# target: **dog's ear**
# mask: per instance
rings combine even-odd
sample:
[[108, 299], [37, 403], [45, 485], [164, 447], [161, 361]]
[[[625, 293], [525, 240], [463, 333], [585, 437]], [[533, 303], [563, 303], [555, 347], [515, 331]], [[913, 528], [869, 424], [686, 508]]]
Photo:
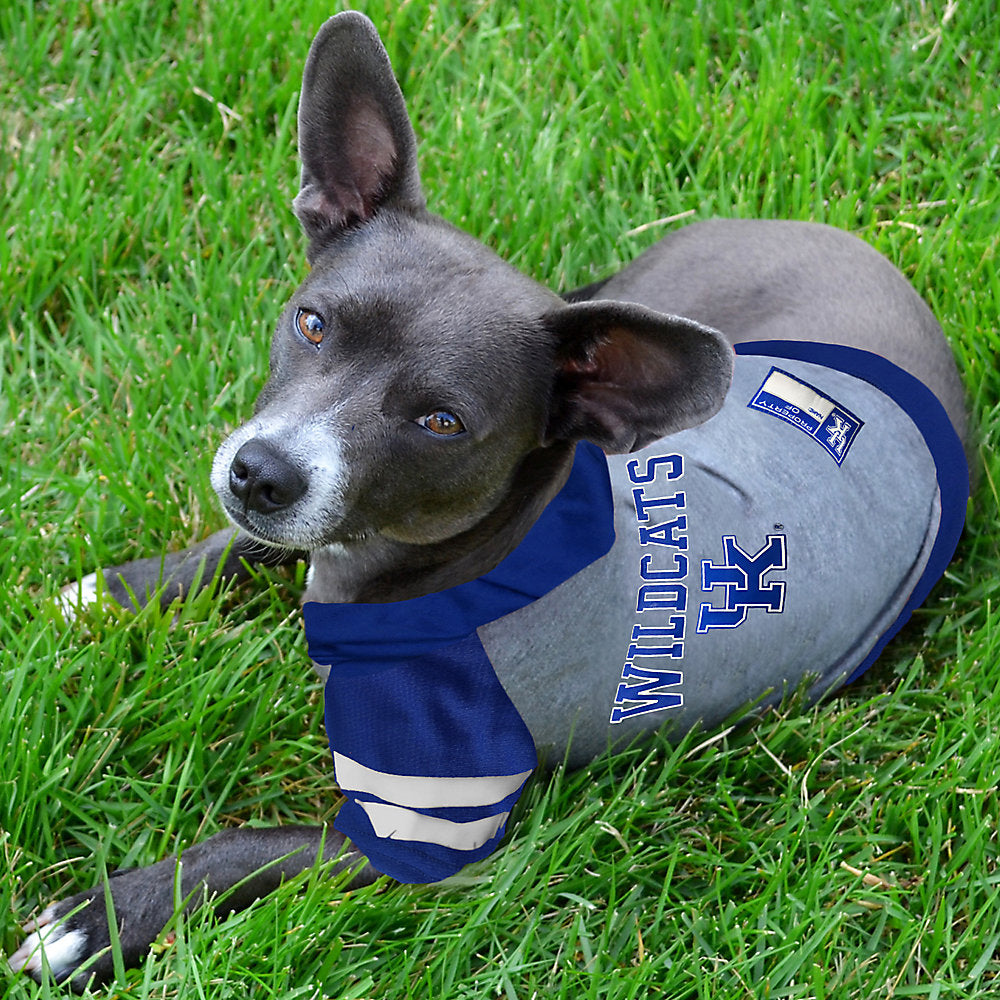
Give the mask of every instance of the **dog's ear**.
[[403, 208], [420, 209], [424, 204], [416, 161], [416, 140], [389, 59], [373, 24], [358, 12], [343, 12], [325, 22], [312, 43], [305, 67], [298, 114], [300, 156], [302, 164], [301, 188], [293, 207], [314, 249], [345, 228], [370, 219], [380, 207], [390, 204]]
[[690, 320], [661, 314], [634, 304], [598, 300], [562, 307], [545, 317], [547, 326], [557, 335], [556, 368], [546, 441], [587, 438], [609, 453], [631, 452], [661, 437], [705, 421], [721, 407], [732, 379], [733, 349], [721, 333]]

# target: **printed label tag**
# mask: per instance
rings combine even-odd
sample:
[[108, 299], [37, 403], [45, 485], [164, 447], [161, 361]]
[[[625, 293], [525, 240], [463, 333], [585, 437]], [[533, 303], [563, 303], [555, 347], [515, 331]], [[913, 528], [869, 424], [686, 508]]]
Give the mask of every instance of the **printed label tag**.
[[765, 412], [797, 427], [818, 442], [834, 459], [838, 465], [842, 464], [864, 422], [838, 403], [807, 383], [773, 366], [763, 383], [747, 406]]

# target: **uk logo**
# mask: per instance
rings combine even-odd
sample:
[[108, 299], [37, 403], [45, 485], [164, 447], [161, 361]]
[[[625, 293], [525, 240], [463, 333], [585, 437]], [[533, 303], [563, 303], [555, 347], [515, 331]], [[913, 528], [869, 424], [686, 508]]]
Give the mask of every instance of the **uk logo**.
[[830, 448], [834, 453], [836, 457], [841, 457], [849, 439], [849, 431], [853, 429], [840, 415], [834, 414], [831, 426], [827, 427], [827, 442]]
[[826, 435], [826, 447], [840, 465], [841, 464], [848, 448], [859, 428], [859, 423], [850, 418], [843, 412], [834, 409], [822, 430]]
[[751, 609], [761, 609], [769, 614], [781, 613], [784, 608], [786, 585], [784, 581], [765, 579], [770, 572], [787, 569], [785, 535], [767, 535], [765, 545], [757, 553], [750, 554], [743, 549], [731, 534], [722, 538], [724, 559], [720, 565], [708, 560], [702, 560], [702, 590], [708, 593], [721, 589], [724, 602], [721, 607], [706, 602], [700, 605], [696, 632], [703, 634], [713, 629], [736, 628], [745, 622]]

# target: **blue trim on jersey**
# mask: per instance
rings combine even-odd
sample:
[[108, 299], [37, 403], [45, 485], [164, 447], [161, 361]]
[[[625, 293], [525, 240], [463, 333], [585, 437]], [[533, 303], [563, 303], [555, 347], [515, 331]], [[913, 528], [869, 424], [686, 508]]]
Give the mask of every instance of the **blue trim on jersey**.
[[924, 438], [935, 464], [940, 497], [941, 517], [937, 535], [925, 568], [900, 615], [876, 643], [863, 662], [850, 674], [845, 683], [853, 681], [868, 669], [926, 598], [951, 561], [963, 529], [970, 487], [968, 466], [963, 446], [943, 406], [934, 393], [918, 379], [881, 356], [867, 351], [844, 346], [809, 342], [759, 341], [735, 345], [736, 354], [793, 359], [834, 369], [869, 383], [891, 399], [909, 416]]
[[[491, 571], [468, 583], [406, 601], [380, 604], [305, 604], [303, 608], [310, 658], [331, 668], [326, 685], [326, 725], [331, 749], [371, 769], [392, 775], [463, 778], [521, 774], [535, 769], [537, 762], [532, 736], [500, 683], [475, 631], [478, 627], [532, 603], [607, 553], [615, 542], [613, 504], [606, 458], [598, 447], [583, 441], [577, 448], [570, 477], [515, 550]], [[439, 844], [377, 835], [363, 804], [384, 802], [371, 793], [342, 789], [347, 798], [333, 824], [364, 852], [376, 869], [402, 882], [436, 882], [494, 851], [505, 831], [504, 822], [488, 842], [468, 851]], [[412, 809], [422, 815], [462, 823], [483, 821], [510, 811], [522, 791], [522, 787], [501, 801], [483, 806]]]
[[472, 634], [476, 628], [530, 604], [607, 553], [615, 540], [613, 502], [606, 457], [597, 446], [584, 441], [578, 445], [569, 478], [555, 498], [550, 502], [518, 547], [493, 569], [476, 579], [443, 591], [400, 602], [369, 604], [322, 604], [310, 601], [303, 606], [310, 657], [314, 662], [342, 670], [366, 670], [409, 659]]

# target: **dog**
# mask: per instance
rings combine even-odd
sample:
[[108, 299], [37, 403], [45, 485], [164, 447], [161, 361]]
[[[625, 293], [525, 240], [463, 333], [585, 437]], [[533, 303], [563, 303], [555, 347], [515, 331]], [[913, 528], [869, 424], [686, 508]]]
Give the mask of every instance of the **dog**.
[[[135, 595], [168, 603], [204, 578], [245, 579], [251, 566], [310, 558], [304, 612], [311, 659], [327, 680], [326, 718], [337, 781], [347, 798], [334, 828], [229, 829], [183, 851], [180, 896], [221, 897], [220, 912], [240, 909], [321, 859], [361, 886], [384, 873], [403, 881], [437, 881], [495, 849], [526, 778], [545, 759], [580, 765], [610, 747], [666, 725], [672, 735], [746, 714], [802, 687], [811, 699], [865, 670], [944, 570], [961, 532], [968, 483], [962, 386], [938, 322], [897, 270], [855, 237], [817, 224], [710, 220], [677, 230], [612, 278], [560, 299], [427, 210], [418, 175], [415, 137], [384, 49], [371, 22], [352, 11], [330, 18], [314, 40], [305, 66], [299, 113], [301, 187], [294, 203], [313, 267], [276, 324], [267, 384], [250, 420], [221, 445], [211, 479], [234, 526], [183, 552], [105, 570], [75, 585], [65, 599], [73, 608], [101, 591], [124, 605]], [[103, 888], [54, 903], [34, 921], [10, 965], [41, 978], [43, 965], [75, 988], [113, 975]], [[173, 913], [177, 858], [112, 876], [109, 884], [124, 963], [137, 964]]]

